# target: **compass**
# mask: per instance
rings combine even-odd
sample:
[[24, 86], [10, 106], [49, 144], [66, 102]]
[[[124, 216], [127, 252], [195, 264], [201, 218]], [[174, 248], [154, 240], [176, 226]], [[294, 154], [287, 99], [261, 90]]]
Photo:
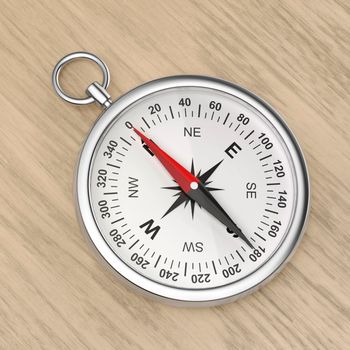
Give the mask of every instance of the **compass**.
[[[255, 290], [278, 272], [292, 254], [300, 241], [308, 215], [309, 201], [309, 183], [305, 160], [294, 136], [277, 112], [251, 92], [226, 81], [202, 76], [178, 76], [162, 78], [139, 86], [112, 102], [106, 90], [109, 80], [109, 73], [105, 64], [93, 54], [75, 53], [65, 57], [56, 65], [53, 74], [54, 89], [68, 102], [82, 104], [97, 101], [104, 110], [89, 133], [78, 160], [75, 184], [77, 211], [83, 230], [99, 255], [121, 279], [142, 292], [174, 304], [197, 305], [214, 305], [230, 301]], [[76, 58], [90, 59], [99, 64], [104, 74], [104, 81], [101, 85], [95, 82], [87, 88], [88, 98], [81, 100], [66, 96], [59, 84], [59, 73], [65, 64]]]

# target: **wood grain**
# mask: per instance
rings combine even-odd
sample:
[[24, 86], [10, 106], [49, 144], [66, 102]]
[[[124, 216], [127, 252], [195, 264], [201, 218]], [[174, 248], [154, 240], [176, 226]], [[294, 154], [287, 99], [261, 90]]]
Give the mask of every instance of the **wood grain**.
[[[0, 119], [0, 282], [0, 349], [302, 349], [350, 349], [350, 158], [350, 4], [347, 0], [273, 1], [81, 1], [17, 1], [1, 1], [0, 22]], [[177, 74], [202, 74], [224, 78], [244, 86], [264, 98], [282, 113], [301, 143], [308, 162], [312, 184], [312, 206], [309, 226], [300, 248], [282, 273], [259, 291], [235, 303], [208, 309], [174, 308], [151, 301], [124, 288], [97, 261], [82, 237], [75, 217], [72, 193], [73, 170], [79, 149], [98, 112], [98, 107], [76, 107], [63, 103], [52, 91], [50, 77], [53, 66], [64, 54], [79, 50], [91, 51], [107, 61], [112, 74], [110, 90], [114, 97], [150, 79]], [[78, 94], [98, 73], [89, 65], [74, 65], [65, 72], [65, 87]]]

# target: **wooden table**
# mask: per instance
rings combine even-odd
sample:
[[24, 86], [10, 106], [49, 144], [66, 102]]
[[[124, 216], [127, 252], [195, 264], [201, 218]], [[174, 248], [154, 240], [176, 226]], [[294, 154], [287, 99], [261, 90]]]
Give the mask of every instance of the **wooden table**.
[[[0, 322], [0, 349], [9, 349], [305, 349], [350, 349], [350, 155], [350, 2], [345, 0], [281, 1], [81, 1], [1, 1], [0, 24], [0, 92], [1, 114], [0, 139]], [[76, 220], [72, 193], [73, 171], [79, 149], [99, 110], [96, 106], [74, 107], [59, 100], [51, 88], [51, 72], [55, 63], [65, 54], [79, 50], [91, 51], [107, 61], [113, 76], [109, 90], [115, 97], [148, 80], [175, 74], [201, 74], [220, 77], [242, 85], [264, 98], [282, 113], [301, 143], [308, 162], [312, 184], [312, 207], [308, 229], [298, 251], [282, 273], [259, 291], [237, 302], [220, 307], [199, 309], [175, 308], [151, 301], [125, 288], [98, 262], [82, 237]], [[90, 64], [71, 64], [64, 72], [65, 87], [74, 94], [81, 94], [89, 82], [100, 78], [99, 72]]]

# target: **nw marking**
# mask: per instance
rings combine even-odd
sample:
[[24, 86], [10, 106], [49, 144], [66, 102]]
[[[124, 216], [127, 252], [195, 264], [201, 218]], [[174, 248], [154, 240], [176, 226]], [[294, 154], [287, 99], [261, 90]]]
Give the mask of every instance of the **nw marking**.
[[136, 178], [129, 176], [129, 188], [128, 186], [129, 196], [127, 197], [132, 198], [138, 198], [138, 194], [139, 190], [137, 189], [139, 188], [138, 181], [140, 181]]

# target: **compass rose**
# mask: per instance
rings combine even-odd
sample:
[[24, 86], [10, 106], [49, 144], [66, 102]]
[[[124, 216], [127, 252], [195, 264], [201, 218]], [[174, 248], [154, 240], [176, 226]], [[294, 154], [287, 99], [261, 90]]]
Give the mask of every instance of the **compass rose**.
[[[164, 217], [175, 209], [180, 206], [184, 203], [184, 208], [190, 203], [192, 218], [194, 218], [194, 212], [196, 203], [194, 199], [190, 198], [181, 188], [180, 186], [171, 186], [169, 187], [163, 187], [163, 189], [173, 190], [178, 192], [173, 195], [179, 197], [175, 201], [163, 216]], [[223, 190], [223, 189], [208, 186], [212, 183], [212, 181], [208, 181], [209, 179], [222, 162], [222, 160], [216, 164], [208, 170], [201, 175], [201, 169], [196, 175], [194, 161], [192, 158], [191, 170], [191, 174], [195, 175], [199, 179], [203, 185], [209, 192]], [[200, 208], [202, 206], [197, 203]]]

